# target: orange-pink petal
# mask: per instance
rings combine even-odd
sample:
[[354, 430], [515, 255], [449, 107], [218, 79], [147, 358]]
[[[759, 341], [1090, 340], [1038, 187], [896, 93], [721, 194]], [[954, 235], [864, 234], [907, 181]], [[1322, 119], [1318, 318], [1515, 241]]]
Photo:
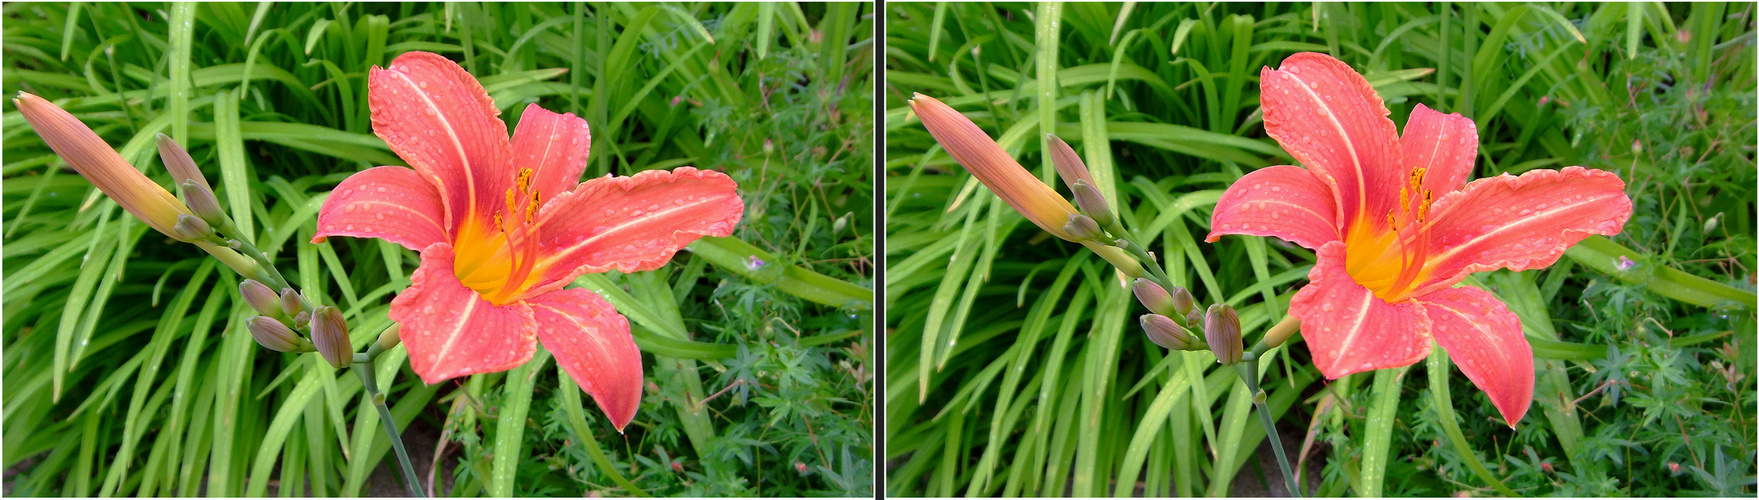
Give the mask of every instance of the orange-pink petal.
[[1385, 225], [1384, 217], [1398, 206], [1397, 194], [1405, 179], [1395, 124], [1388, 118], [1389, 112], [1370, 84], [1347, 64], [1327, 55], [1309, 52], [1292, 55], [1277, 69], [1266, 67], [1261, 71], [1262, 103], [1265, 131], [1298, 161], [1332, 189], [1337, 197], [1336, 211], [1341, 233], [1348, 234], [1348, 226], [1363, 220], [1380, 228]]
[[1522, 419], [1532, 403], [1535, 377], [1533, 356], [1530, 344], [1525, 337], [1518, 317], [1490, 293], [1472, 286], [1439, 290], [1417, 298], [1432, 324], [1432, 336], [1439, 345], [1447, 350], [1449, 357], [1474, 384], [1486, 393], [1511, 428]]
[[571, 113], [565, 114], [553, 113], [533, 103], [526, 107], [513, 134], [512, 143], [516, 168], [533, 170], [531, 187], [546, 201], [573, 189], [580, 184], [580, 176], [585, 167], [592, 139], [587, 122]]
[[608, 177], [593, 179], [543, 205], [538, 213], [540, 251], [546, 255], [538, 261], [542, 274], [533, 294], [562, 287], [580, 274], [613, 270], [632, 272], [654, 269], [668, 262], [674, 253], [702, 236], [728, 236], [742, 217], [743, 206], [734, 181], [722, 173], [683, 166], [672, 171], [650, 170], [628, 177]]
[[614, 426], [621, 432], [633, 418], [640, 406], [643, 381], [642, 358], [631, 334], [628, 320], [616, 311], [611, 304], [592, 291], [578, 288], [553, 291], [526, 301], [535, 313], [540, 341], [555, 357], [558, 364], [598, 405], [609, 417]]
[[438, 194], [430, 184], [412, 169], [394, 166], [380, 166], [359, 172], [345, 179], [330, 194], [319, 211], [313, 243], [321, 242], [329, 236], [343, 236], [384, 239], [418, 251], [435, 243], [448, 241], [446, 229], [443, 225], [444, 211]]
[[1632, 205], [1624, 190], [1624, 182], [1611, 172], [1572, 166], [1559, 170], [1533, 170], [1518, 176], [1505, 175], [1480, 179], [1436, 201], [1426, 230], [1431, 247], [1422, 283], [1414, 289], [1413, 296], [1452, 286], [1471, 273], [1506, 268], [1516, 271], [1550, 266], [1571, 246], [1590, 235], [1617, 235], [1631, 215]]
[[1463, 187], [1473, 169], [1477, 151], [1477, 130], [1473, 121], [1457, 113], [1443, 113], [1433, 110], [1422, 104], [1417, 104], [1411, 113], [1400, 141], [1407, 171], [1420, 168], [1425, 169], [1423, 188], [1438, 197]]
[[516, 172], [509, 167], [512, 156], [505, 124], [498, 118], [499, 112], [479, 82], [456, 63], [439, 55], [425, 52], [409, 52], [397, 57], [387, 69], [372, 68], [369, 74], [369, 102], [374, 130], [393, 150], [435, 186], [445, 204], [445, 224], [450, 234], [456, 234], [465, 217], [475, 216], [486, 228], [496, 209], [503, 209], [505, 192], [512, 184]]
[[422, 250], [422, 263], [411, 278], [412, 284], [392, 301], [389, 317], [401, 325], [401, 340], [408, 350], [411, 367], [424, 382], [432, 384], [459, 376], [508, 370], [528, 361], [535, 352], [537, 344], [532, 308], [520, 301], [503, 306], [495, 306], [459, 282], [453, 271], [454, 253], [450, 243], [436, 243]]
[[1309, 170], [1292, 166], [1272, 166], [1253, 171], [1230, 185], [1218, 201], [1212, 219], [1212, 228], [1205, 241], [1216, 242], [1222, 235], [1231, 234], [1277, 237], [1310, 249], [1317, 249], [1327, 243], [1340, 240], [1334, 210], [1334, 200], [1329, 188], [1319, 181]]
[[1301, 332], [1311, 352], [1315, 366], [1330, 380], [1353, 373], [1409, 365], [1426, 357], [1431, 347], [1430, 324], [1421, 305], [1411, 301], [1389, 304], [1355, 282], [1345, 269], [1346, 244], [1339, 241], [1321, 246], [1317, 262], [1308, 275], [1311, 283], [1299, 290], [1291, 301], [1289, 313], [1302, 320]]

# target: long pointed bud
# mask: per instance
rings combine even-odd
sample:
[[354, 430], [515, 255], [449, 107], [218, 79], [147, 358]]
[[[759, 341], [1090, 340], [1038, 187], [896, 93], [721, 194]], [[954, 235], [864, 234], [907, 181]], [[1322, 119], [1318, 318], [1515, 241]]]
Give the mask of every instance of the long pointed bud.
[[271, 288], [253, 279], [247, 279], [240, 283], [240, 293], [246, 303], [261, 315], [268, 316], [282, 316], [279, 297]]
[[1054, 134], [1046, 133], [1045, 139], [1050, 148], [1051, 160], [1057, 172], [1065, 185], [1073, 188], [1073, 184], [1078, 181], [1082, 181], [1091, 186], [1098, 186], [1096, 182], [1080, 157], [1069, 145]]
[[182, 198], [193, 213], [211, 225], [219, 227], [226, 223], [225, 215], [211, 187], [188, 152], [167, 135], [161, 133], [155, 137], [162, 161], [173, 176], [173, 181], [180, 189]]
[[1198, 344], [1188, 331], [1166, 316], [1157, 314], [1148, 314], [1140, 317], [1139, 322], [1149, 339], [1161, 347], [1172, 350], [1190, 350]]
[[183, 147], [168, 135], [161, 133], [156, 135], [156, 144], [162, 161], [172, 176], [174, 184], [179, 185], [192, 181], [211, 192], [211, 187], [192, 158]]
[[915, 94], [910, 104], [914, 112], [933, 136], [953, 158], [1000, 198], [1040, 228], [1062, 239], [1076, 241], [1063, 227], [1070, 215], [1077, 213], [1073, 205], [1029, 172], [976, 125], [967, 118], [942, 102], [922, 94]]
[[248, 329], [255, 340], [263, 347], [280, 352], [309, 352], [314, 350], [314, 346], [278, 320], [264, 316], [256, 316], [247, 321]]
[[1172, 295], [1162, 287], [1147, 279], [1139, 278], [1132, 283], [1132, 292], [1140, 303], [1144, 305], [1151, 313], [1167, 316], [1174, 316], [1174, 312]]
[[184, 241], [190, 241], [179, 236], [174, 228], [178, 222], [178, 215], [192, 215], [189, 208], [130, 164], [88, 127], [69, 113], [49, 101], [21, 91], [13, 103], [42, 139], [65, 161], [84, 177], [121, 206], [163, 234]]

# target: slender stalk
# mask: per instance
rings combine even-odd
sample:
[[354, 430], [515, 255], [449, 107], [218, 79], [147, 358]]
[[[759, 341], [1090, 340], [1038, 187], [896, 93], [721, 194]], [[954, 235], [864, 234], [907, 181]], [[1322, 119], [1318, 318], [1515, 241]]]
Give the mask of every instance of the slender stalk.
[[[1302, 493], [1293, 473], [1266, 401], [1267, 394], [1258, 385], [1258, 358], [1270, 349], [1282, 344], [1299, 324], [1299, 320], [1291, 316], [1271, 328], [1242, 358], [1241, 362], [1234, 365], [1237, 373], [1246, 384], [1252, 395], [1252, 400], [1271, 445], [1285, 481], [1285, 486], [1293, 497], [1301, 497]], [[1121, 242], [1118, 246], [1142, 262], [1149, 273], [1148, 279], [1167, 290], [1172, 290], [1174, 286], [1163, 270], [1134, 239], [1132, 235], [1120, 227], [1108, 228]]]
[[406, 491], [410, 497], [421, 497], [425, 496], [418, 486], [420, 482], [411, 463], [393, 417], [385, 402], [385, 395], [378, 389], [373, 372], [372, 358], [357, 357], [352, 369], [361, 380], [370, 399], [377, 410], [400, 464], [404, 478]]
[[1292, 497], [1299, 497], [1303, 496], [1289, 463], [1266, 401], [1266, 394], [1259, 386], [1257, 381], [1258, 369], [1258, 361], [1254, 359], [1235, 364], [1236, 371], [1251, 392], [1253, 404], [1260, 416], [1261, 423], [1265, 429], [1284, 479], [1285, 485]]

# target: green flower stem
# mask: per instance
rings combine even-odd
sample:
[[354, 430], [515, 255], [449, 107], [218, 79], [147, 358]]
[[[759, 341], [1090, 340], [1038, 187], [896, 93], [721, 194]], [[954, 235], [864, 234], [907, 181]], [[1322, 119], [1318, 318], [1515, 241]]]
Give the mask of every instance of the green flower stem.
[[420, 482], [411, 463], [393, 417], [387, 405], [385, 395], [378, 389], [373, 372], [373, 358], [362, 355], [356, 357], [355, 362], [352, 366], [353, 370], [361, 380], [368, 396], [376, 408], [402, 469], [407, 493], [412, 497], [425, 497], [419, 486]]
[[1261, 423], [1265, 429], [1267, 438], [1270, 442], [1285, 482], [1285, 486], [1293, 497], [1303, 496], [1291, 468], [1267, 404], [1267, 395], [1258, 385], [1258, 364], [1256, 358], [1234, 365], [1236, 372], [1246, 384], [1247, 388], [1251, 391], [1253, 404], [1260, 416]]
[[[1267, 396], [1258, 383], [1258, 359], [1269, 350], [1281, 345], [1298, 330], [1300, 321], [1292, 316], [1285, 315], [1284, 319], [1270, 328], [1252, 348], [1242, 356], [1242, 361], [1234, 365], [1236, 371], [1251, 392], [1253, 402], [1274, 452], [1285, 481], [1285, 486], [1293, 497], [1303, 496], [1297, 484], [1266, 401]], [[1155, 262], [1127, 231], [1120, 228], [1111, 232], [1120, 237], [1118, 246], [1142, 262], [1150, 274], [1149, 278], [1168, 291], [1174, 287], [1161, 267]]]
[[1149, 279], [1165, 290], [1170, 291], [1175, 287], [1158, 263], [1146, 252], [1140, 244], [1135, 243], [1127, 232], [1120, 239], [1119, 247], [1143, 263], [1145, 268], [1149, 271]]

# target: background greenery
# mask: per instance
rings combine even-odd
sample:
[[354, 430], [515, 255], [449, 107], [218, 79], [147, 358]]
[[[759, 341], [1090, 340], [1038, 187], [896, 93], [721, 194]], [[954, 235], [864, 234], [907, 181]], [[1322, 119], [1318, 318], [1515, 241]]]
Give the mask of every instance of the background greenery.
[[[412, 49], [444, 53], [480, 78], [511, 127], [528, 101], [587, 118], [596, 141], [586, 177], [692, 165], [723, 170], [739, 181], [748, 211], [734, 238], [703, 240], [657, 272], [585, 276], [576, 284], [601, 292], [631, 319], [649, 377], [643, 406], [627, 435], [619, 436], [543, 352], [522, 368], [427, 386], [407, 371], [403, 349], [391, 351], [379, 370], [421, 472], [436, 464], [434, 493], [445, 495], [871, 495], [873, 473], [872, 295], [872, 8], [857, 4], [264, 4], [6, 3], [4, 93], [34, 92], [71, 110], [160, 183], [168, 178], [149, 144], [155, 133], [167, 132], [190, 150], [235, 218], [296, 282], [344, 308], [360, 346], [388, 325], [387, 305], [419, 261], [415, 253], [378, 240], [340, 238], [309, 246], [316, 210], [333, 184], [364, 167], [403, 163], [370, 131], [366, 71]], [[8, 105], [4, 117], [4, 410], [6, 493], [21, 496], [358, 495], [373, 491], [402, 492], [390, 473], [370, 482], [374, 468], [388, 465], [387, 442], [354, 377], [338, 376], [317, 358], [260, 350], [241, 326], [249, 315], [229, 270], [137, 222], [64, 166]]]
[[1366, 74], [1401, 124], [1416, 103], [1474, 118], [1482, 138], [1474, 178], [1577, 164], [1619, 172], [1637, 208], [1622, 235], [1585, 240], [1550, 269], [1478, 274], [1468, 283], [1489, 288], [1519, 315], [1537, 358], [1537, 402], [1515, 432], [1504, 426], [1487, 399], [1437, 352], [1425, 366], [1322, 380], [1302, 345], [1273, 352], [1263, 383], [1282, 433], [1305, 457], [1308, 495], [1752, 496], [1759, 450], [1755, 445], [1755, 96], [1755, 4], [1150, 3], [990, 4], [941, 2], [887, 4], [887, 216], [887, 492], [893, 495], [1228, 495], [1238, 483], [1282, 487], [1273, 467], [1252, 459], [1264, 438], [1243, 385], [1208, 352], [1167, 354], [1140, 334], [1135, 303], [1102, 260], [1033, 228], [957, 166], [907, 111], [912, 92], [929, 93], [965, 113], [1047, 181], [1054, 176], [1036, 137], [1051, 130], [1075, 146], [1134, 234], [1151, 240], [1173, 279], [1187, 284], [1202, 303], [1225, 301], [1239, 308], [1249, 341], [1282, 314], [1313, 263], [1312, 252], [1269, 238], [1232, 237], [1202, 245], [1213, 206], [1225, 186], [1248, 170], [1293, 161], [1263, 132], [1256, 79], [1261, 68], [1300, 50], [1334, 54]]

